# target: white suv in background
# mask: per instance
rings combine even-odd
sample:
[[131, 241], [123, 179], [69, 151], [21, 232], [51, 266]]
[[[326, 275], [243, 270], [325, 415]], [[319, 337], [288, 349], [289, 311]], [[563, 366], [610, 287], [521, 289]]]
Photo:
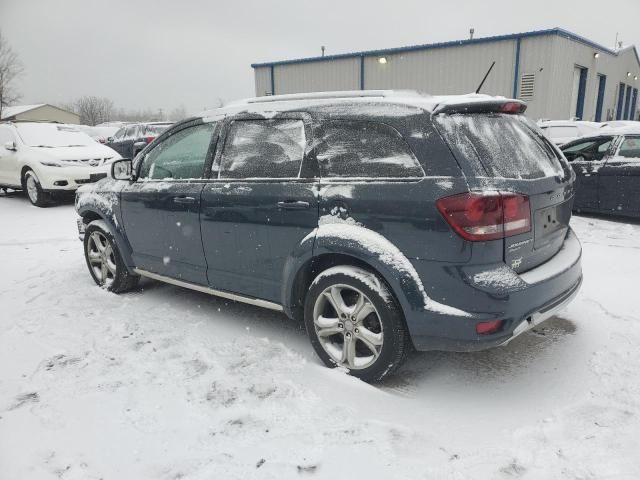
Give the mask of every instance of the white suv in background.
[[582, 121], [554, 120], [544, 120], [538, 122], [538, 125], [543, 132], [555, 145], [560, 146], [580, 137], [588, 135], [597, 135], [599, 130], [605, 124], [596, 122]]
[[65, 124], [33, 122], [9, 122], [0, 124], [0, 188], [20, 189], [25, 191], [32, 204], [40, 207], [45, 206], [55, 197], [56, 193], [73, 192], [82, 184], [95, 182], [107, 176], [111, 162], [122, 157], [114, 150], [97, 142], [74, 126]]

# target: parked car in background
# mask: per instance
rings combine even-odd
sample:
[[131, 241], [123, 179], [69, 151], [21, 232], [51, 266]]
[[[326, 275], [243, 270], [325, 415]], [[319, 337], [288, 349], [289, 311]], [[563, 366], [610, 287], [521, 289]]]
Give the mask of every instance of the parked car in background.
[[94, 126], [99, 127], [115, 127], [119, 128], [125, 125], [131, 124], [136, 122], [115, 121], [106, 121], [108, 122], [103, 122]]
[[563, 145], [561, 149], [576, 173], [576, 197], [573, 209], [580, 211], [609, 214], [640, 218], [640, 127], [620, 127], [618, 128], [603, 128], [599, 134], [578, 139]]
[[616, 120], [612, 121], [609, 121], [603, 124], [603, 127], [610, 128], [630, 127], [634, 127], [639, 130], [640, 130], [640, 123], [639, 121], [627, 120]]
[[603, 125], [597, 122], [577, 121], [546, 120], [537, 123], [539, 127], [543, 132], [555, 145], [559, 146], [580, 137], [587, 135], [595, 135]]
[[55, 199], [56, 194], [75, 191], [79, 185], [95, 182], [107, 176], [112, 161], [121, 158], [114, 150], [98, 143], [73, 125], [53, 123], [25, 122], [0, 123], [0, 187], [22, 190], [26, 192], [31, 203], [40, 207], [45, 206]]
[[76, 128], [85, 133], [98, 142], [103, 144], [107, 143], [107, 139], [112, 136], [118, 131], [120, 127], [114, 126], [98, 126], [76, 125]]
[[97, 284], [117, 293], [133, 287], [141, 276], [280, 311], [305, 322], [310, 341], [323, 362], [330, 367], [341, 366], [363, 380], [376, 381], [396, 370], [410, 349], [468, 351], [503, 345], [553, 315], [575, 296], [582, 280], [580, 243], [569, 226], [575, 177], [567, 161], [524, 115], [524, 102], [481, 95], [434, 97], [402, 92], [360, 91], [267, 97], [240, 102], [176, 124], [147, 146], [133, 161], [124, 160], [113, 163], [112, 177], [77, 191], [76, 204], [88, 271]]
[[128, 158], [132, 159], [148, 144], [173, 124], [172, 122], [153, 122], [149, 123], [136, 123], [123, 126], [114, 133], [112, 137], [108, 138], [107, 145], [115, 150], [124, 158]]

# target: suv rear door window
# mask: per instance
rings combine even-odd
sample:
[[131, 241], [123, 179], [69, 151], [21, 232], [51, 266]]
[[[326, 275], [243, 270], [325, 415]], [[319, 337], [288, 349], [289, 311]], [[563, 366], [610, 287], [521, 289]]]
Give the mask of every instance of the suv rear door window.
[[560, 159], [551, 146], [546, 143], [534, 124], [522, 115], [495, 113], [483, 113], [481, 114], [468, 114], [436, 115], [436, 122], [450, 147], [466, 157], [471, 162], [482, 165], [488, 176], [515, 179], [533, 179], [565, 175]]
[[232, 123], [229, 129], [221, 159], [221, 167], [220, 178], [298, 178], [304, 154], [306, 143], [306, 139], [303, 121], [298, 119], [270, 119], [268, 120], [237, 120]]
[[322, 176], [327, 177], [401, 178], [414, 177], [422, 177], [424, 173], [422, 167], [405, 141], [397, 130], [390, 126], [379, 122], [355, 121], [329, 121], [324, 124], [320, 142], [316, 150], [316, 156], [320, 166]]

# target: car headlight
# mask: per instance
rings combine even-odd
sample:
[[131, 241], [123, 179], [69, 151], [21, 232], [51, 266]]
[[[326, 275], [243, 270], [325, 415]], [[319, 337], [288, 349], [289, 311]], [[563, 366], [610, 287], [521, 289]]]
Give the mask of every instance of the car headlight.
[[59, 163], [54, 161], [40, 161], [41, 164], [45, 166], [54, 167], [61, 167], [63, 166]]

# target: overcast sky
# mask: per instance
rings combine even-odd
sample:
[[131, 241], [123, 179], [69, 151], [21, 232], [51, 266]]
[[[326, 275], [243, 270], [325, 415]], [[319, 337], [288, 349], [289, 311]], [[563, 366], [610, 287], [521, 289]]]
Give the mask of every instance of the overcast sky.
[[0, 0], [0, 31], [19, 55], [24, 65], [25, 73], [19, 84], [24, 103], [64, 103], [83, 95], [106, 96], [125, 109], [163, 108], [166, 112], [183, 104], [190, 114], [216, 105], [218, 97], [226, 101], [254, 95], [254, 83], [251, 63], [319, 55], [321, 45], [325, 45], [329, 54], [468, 38], [468, 29], [473, 26], [477, 37], [549, 28], [558, 26], [613, 48], [617, 31], [625, 45], [640, 44], [640, 0], [617, 0], [613, 2], [598, 0], [399, 0], [358, 2], [346, 0], [264, 0], [260, 1], [148, 0]]

